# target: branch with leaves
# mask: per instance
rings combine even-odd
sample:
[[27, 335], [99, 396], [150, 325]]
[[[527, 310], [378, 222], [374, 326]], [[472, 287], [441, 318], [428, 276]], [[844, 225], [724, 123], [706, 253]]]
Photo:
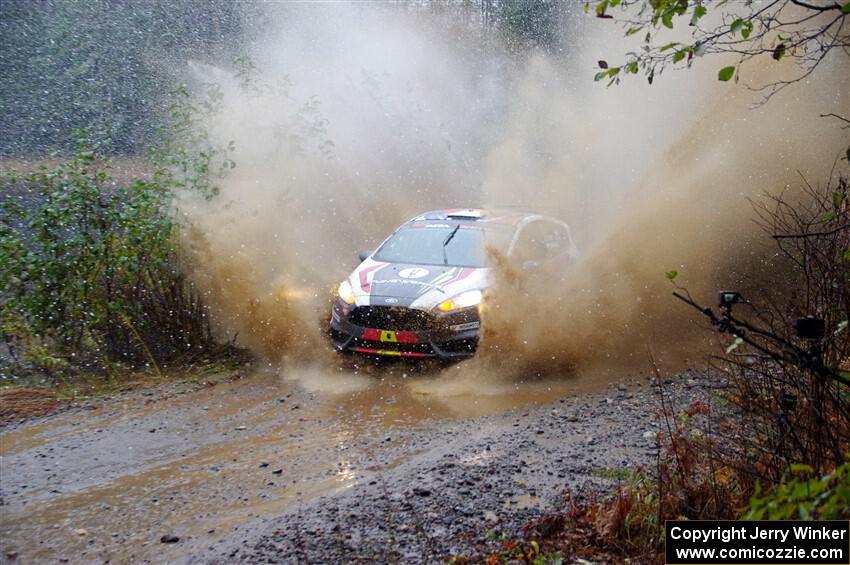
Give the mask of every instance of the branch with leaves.
[[[763, 94], [762, 103], [787, 86], [805, 79], [833, 52], [850, 53], [850, 31], [848, 25], [850, 2], [786, 0], [731, 2], [724, 0], [599, 0], [585, 3], [585, 11], [599, 18], [616, 20], [626, 28], [625, 36], [643, 36], [641, 48], [627, 53], [625, 62], [615, 66], [601, 59], [595, 81], [607, 80], [609, 85], [618, 83], [623, 75], [644, 73], [650, 83], [668, 67], [690, 68], [698, 58], [710, 55], [735, 55], [738, 63], [720, 68], [717, 75], [719, 81], [739, 80], [743, 64], [757, 58], [767, 58], [777, 61], [790, 58], [798, 65], [800, 71], [792, 78], [783, 78], [752, 88]], [[692, 30], [690, 39], [683, 41], [663, 41], [665, 31], [679, 28], [685, 23]]]

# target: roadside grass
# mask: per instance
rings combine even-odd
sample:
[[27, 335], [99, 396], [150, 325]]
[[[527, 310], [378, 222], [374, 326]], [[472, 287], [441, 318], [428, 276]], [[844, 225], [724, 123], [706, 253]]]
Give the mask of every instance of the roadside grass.
[[594, 476], [601, 478], [619, 481], [628, 480], [635, 472], [634, 470], [625, 468], [601, 468], [593, 471]]

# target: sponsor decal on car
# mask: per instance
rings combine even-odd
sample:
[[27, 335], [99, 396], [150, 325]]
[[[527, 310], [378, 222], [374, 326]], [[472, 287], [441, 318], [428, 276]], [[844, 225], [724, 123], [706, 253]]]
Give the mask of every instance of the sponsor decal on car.
[[398, 272], [398, 276], [405, 279], [418, 279], [426, 276], [431, 272], [427, 269], [423, 268], [408, 268], [402, 270]]
[[467, 323], [459, 324], [450, 326], [450, 330], [457, 332], [473, 329], [478, 329], [480, 326], [480, 322], [469, 322]]
[[359, 276], [359, 280], [361, 288], [364, 292], [369, 293], [371, 289], [372, 280], [370, 280], [369, 276], [371, 273], [374, 278], [374, 272], [379, 268], [386, 265], [382, 263], [378, 263], [360, 271]]

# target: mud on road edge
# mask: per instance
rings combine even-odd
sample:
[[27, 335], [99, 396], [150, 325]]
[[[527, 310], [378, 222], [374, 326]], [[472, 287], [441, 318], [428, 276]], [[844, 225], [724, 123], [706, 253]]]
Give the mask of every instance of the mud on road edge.
[[251, 361], [244, 361], [237, 366], [213, 363], [203, 366], [171, 370], [163, 375], [140, 371], [129, 373], [130, 377], [119, 382], [100, 379], [96, 382], [74, 381], [54, 386], [0, 386], [0, 432], [12, 431], [28, 425], [40, 423], [63, 412], [92, 410], [104, 404], [137, 400], [150, 401], [187, 393], [218, 384], [235, 381], [253, 372]]

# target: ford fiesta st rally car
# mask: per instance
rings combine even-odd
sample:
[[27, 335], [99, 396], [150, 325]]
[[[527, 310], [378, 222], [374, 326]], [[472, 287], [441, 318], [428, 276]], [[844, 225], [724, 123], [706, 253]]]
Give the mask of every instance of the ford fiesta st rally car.
[[335, 349], [365, 354], [416, 357], [461, 358], [473, 355], [477, 347], [481, 328], [479, 310], [486, 290], [492, 281], [491, 268], [487, 266], [488, 247], [504, 254], [520, 268], [550, 272], [568, 265], [577, 255], [568, 225], [556, 219], [528, 212], [455, 209], [430, 212], [418, 216], [401, 225], [372, 253], [361, 253], [361, 264], [339, 286], [330, 321], [330, 332]]

